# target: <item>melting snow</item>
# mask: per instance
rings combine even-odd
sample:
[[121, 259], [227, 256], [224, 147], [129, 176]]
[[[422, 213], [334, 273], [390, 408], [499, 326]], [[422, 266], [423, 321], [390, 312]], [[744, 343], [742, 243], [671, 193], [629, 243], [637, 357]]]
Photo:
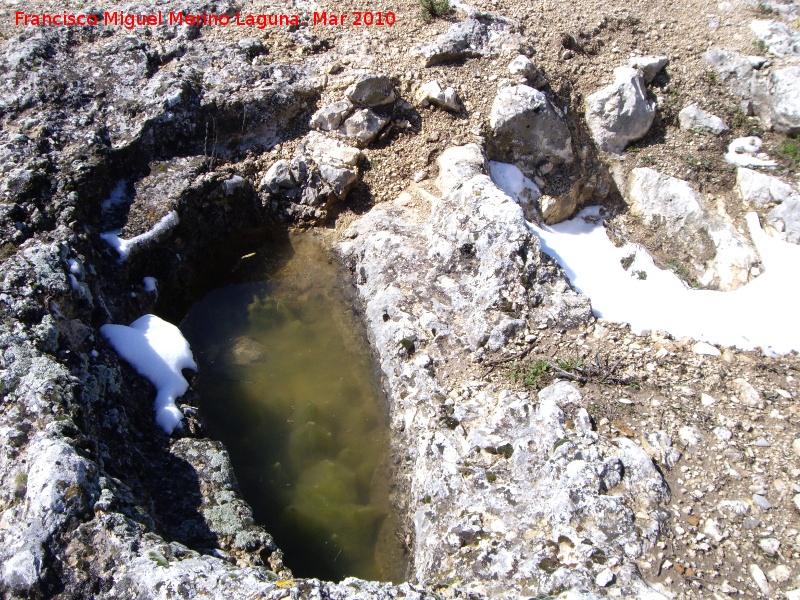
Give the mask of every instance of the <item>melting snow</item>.
[[128, 240], [123, 239], [118, 236], [120, 230], [100, 234], [101, 238], [118, 251], [121, 260], [125, 260], [134, 248], [144, 245], [152, 240], [156, 240], [173, 228], [179, 223], [179, 218], [177, 212], [173, 210], [159, 220], [152, 229], [146, 232]]
[[188, 343], [178, 328], [156, 316], [148, 314], [139, 318], [129, 326], [109, 324], [100, 327], [101, 334], [107, 339], [118, 354], [135, 368], [137, 372], [151, 381], [158, 391], [154, 404], [157, 422], [167, 434], [171, 434], [183, 417], [174, 401], [185, 393], [188, 387], [188, 383], [181, 373], [182, 369], [197, 369]]
[[[555, 258], [564, 269], [575, 287], [590, 298], [596, 316], [615, 321], [628, 322], [637, 334], [649, 330], [664, 330], [677, 337], [687, 336], [707, 342], [749, 350], [761, 347], [768, 354], [800, 351], [800, 319], [796, 309], [800, 286], [798, 275], [800, 260], [800, 246], [781, 241], [764, 233], [755, 213], [748, 214], [746, 218], [754, 244], [761, 258], [764, 272], [745, 286], [730, 292], [690, 289], [672, 272], [659, 269], [644, 248], [629, 243], [619, 249], [610, 241], [599, 217], [600, 207], [588, 207], [575, 218], [551, 227], [530, 226], [542, 242], [543, 250]], [[622, 267], [621, 260], [632, 255], [634, 259], [627, 271]]]
[[769, 160], [766, 154], [758, 154], [763, 142], [759, 137], [752, 136], [743, 138], [735, 138], [729, 145], [728, 152], [723, 156], [728, 163], [743, 167], [757, 166], [766, 167], [775, 167], [777, 163], [773, 160]]
[[[800, 246], [771, 237], [764, 232], [755, 213], [747, 214], [746, 219], [752, 240], [761, 259], [764, 272], [745, 286], [730, 292], [690, 289], [671, 271], [659, 269], [645, 248], [629, 243], [618, 249], [605, 234], [599, 206], [585, 208], [573, 219], [551, 227], [528, 224], [542, 242], [542, 250], [557, 260], [576, 289], [590, 298], [595, 315], [609, 320], [629, 323], [633, 331], [663, 330], [678, 338], [685, 336], [715, 344], [749, 350], [761, 347], [765, 354], [781, 354], [800, 350], [800, 315], [796, 308], [800, 290]], [[499, 188], [514, 191], [512, 198], [519, 196], [519, 181], [514, 171], [499, 169], [493, 164], [491, 174]], [[633, 258], [627, 270], [622, 267], [621, 260]]]

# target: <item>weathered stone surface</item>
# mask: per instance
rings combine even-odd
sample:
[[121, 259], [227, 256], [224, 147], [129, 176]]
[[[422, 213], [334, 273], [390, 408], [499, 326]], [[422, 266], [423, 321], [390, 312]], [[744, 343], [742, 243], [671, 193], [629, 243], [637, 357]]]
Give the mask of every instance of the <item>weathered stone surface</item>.
[[[430, 216], [420, 223], [404, 194], [394, 202], [378, 205], [347, 231], [339, 249], [357, 274], [357, 289], [364, 302], [367, 326], [387, 381], [393, 430], [401, 432], [397, 443], [407, 450], [407, 466], [398, 474], [409, 490], [414, 527], [413, 580], [460, 580], [465, 591], [495, 598], [517, 598], [569, 588], [594, 593], [597, 575], [606, 567], [591, 560], [599, 552], [621, 562], [614, 585], [628, 596], [637, 596], [645, 590], [629, 561], [655, 540], [668, 491], [649, 456], [630, 440], [607, 441], [591, 430], [591, 423], [578, 390], [562, 381], [542, 391], [536, 404], [526, 392], [512, 391], [503, 381], [447, 392], [450, 375], [439, 375], [440, 365], [465, 365], [464, 354], [483, 355], [522, 335], [526, 322], [535, 322], [554, 310], [559, 323], [581, 321], [587, 308], [578, 295], [544, 276], [537, 240], [526, 225], [520, 207], [484, 174], [485, 160], [477, 146], [448, 149], [439, 159], [442, 176], [442, 198], [431, 198]], [[442, 402], [450, 404], [455, 430], [437, 424]], [[534, 307], [526, 298], [537, 293], [547, 305]], [[614, 543], [600, 528], [614, 522]], [[457, 172], [469, 178], [456, 185], [449, 174]], [[633, 514], [651, 514], [641, 523]]]
[[766, 126], [783, 133], [792, 134], [800, 133], [800, 66], [792, 66], [772, 71], [759, 89], [754, 98], [754, 105], [756, 113], [761, 117]]
[[721, 50], [709, 50], [703, 54], [703, 59], [714, 69], [721, 81], [728, 85], [736, 95], [742, 99], [742, 106], [745, 114], [752, 114], [752, 99], [757, 86], [757, 72], [750, 58], [731, 51]]
[[628, 66], [635, 68], [641, 71], [643, 75], [645, 83], [649, 84], [668, 63], [669, 61], [666, 56], [656, 56], [649, 55], [645, 56], [639, 56], [633, 57], [628, 60]]
[[335, 131], [340, 127], [344, 120], [352, 114], [354, 106], [348, 99], [331, 104], [320, 109], [312, 115], [310, 122], [311, 126], [321, 131]]
[[393, 103], [396, 97], [394, 86], [390, 78], [382, 75], [372, 74], [367, 74], [359, 77], [354, 84], [347, 88], [345, 94], [348, 100], [355, 106], [365, 108], [369, 108]]
[[445, 33], [437, 37], [433, 43], [421, 47], [415, 52], [424, 58], [426, 67], [442, 63], [468, 58], [473, 58], [481, 56], [487, 51], [489, 44], [489, 31], [487, 25], [476, 19], [469, 19], [463, 22], [452, 25]]
[[648, 100], [642, 76], [637, 69], [629, 67], [618, 67], [614, 72], [615, 82], [586, 98], [586, 121], [595, 143], [603, 152], [620, 154], [627, 144], [644, 136], [649, 129], [655, 116], [655, 101]]
[[632, 170], [627, 183], [626, 196], [632, 214], [639, 216], [646, 225], [652, 229], [660, 244], [674, 257], [686, 257], [686, 261], [697, 274], [696, 279], [701, 285], [726, 290], [736, 289], [749, 281], [751, 268], [759, 264], [759, 258], [747, 238], [737, 232], [731, 223], [703, 209], [700, 195], [685, 181], [663, 175], [647, 167]]
[[342, 125], [338, 132], [347, 139], [359, 147], [364, 147], [374, 141], [388, 122], [388, 119], [379, 116], [373, 111], [369, 109], [361, 109], [355, 111]]
[[437, 160], [437, 165], [439, 169], [439, 174], [436, 181], [437, 186], [443, 195], [449, 194], [463, 184], [476, 176], [487, 172], [487, 165], [486, 158], [481, 147], [474, 143], [449, 148], [443, 152]]
[[451, 86], [443, 90], [437, 81], [432, 81], [426, 83], [421, 86], [416, 95], [417, 103], [424, 106], [428, 104], [432, 104], [446, 110], [454, 112], [459, 112], [462, 107], [461, 103], [455, 90]]
[[741, 167], [737, 169], [736, 189], [744, 203], [756, 208], [765, 208], [773, 204], [782, 203], [798, 193], [794, 188], [780, 179], [751, 169]]
[[779, 57], [795, 57], [800, 56], [800, 33], [794, 31], [785, 24], [778, 21], [768, 20], [755, 20], [750, 24], [750, 28], [757, 37], [765, 43], [770, 53]]
[[679, 112], [679, 125], [681, 129], [705, 133], [721, 134], [729, 129], [722, 119], [701, 109], [697, 105], [693, 104], [686, 107]]
[[494, 160], [513, 163], [529, 177], [533, 177], [535, 168], [545, 163], [560, 164], [573, 162], [571, 138], [567, 124], [562, 117], [558, 115], [544, 93], [525, 85], [505, 87], [499, 91], [493, 102], [490, 117], [492, 136], [489, 143], [489, 156]]
[[788, 242], [796, 244], [800, 244], [800, 195], [793, 195], [784, 202], [770, 211], [766, 218], [766, 222], [778, 232], [781, 238]]

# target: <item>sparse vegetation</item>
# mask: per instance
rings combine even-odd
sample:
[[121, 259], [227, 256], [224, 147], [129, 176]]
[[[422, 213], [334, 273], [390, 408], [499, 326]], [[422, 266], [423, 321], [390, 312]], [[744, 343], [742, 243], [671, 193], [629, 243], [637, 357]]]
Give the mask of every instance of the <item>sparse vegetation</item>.
[[702, 73], [701, 79], [710, 85], [715, 85], [719, 82], [718, 77], [716, 72], [712, 70], [707, 70]]
[[667, 267], [688, 285], [692, 288], [699, 288], [699, 283], [691, 275], [691, 271], [684, 265], [676, 261], [672, 261], [667, 264]]
[[778, 152], [782, 157], [790, 162], [795, 167], [800, 167], [800, 140], [789, 138], [782, 143]]
[[628, 270], [632, 264], [635, 258], [635, 253], [633, 253], [620, 259], [621, 266], [622, 266], [624, 270]]
[[632, 379], [625, 377], [620, 377], [615, 374], [620, 362], [610, 365], [607, 359], [603, 359], [599, 352], [595, 354], [594, 361], [587, 362], [579, 358], [549, 360], [545, 359], [539, 359], [523, 363], [514, 363], [509, 372], [509, 377], [514, 381], [522, 384], [527, 387], [538, 389], [542, 387], [552, 379], [560, 378], [584, 384], [589, 382], [600, 383], [608, 383], [620, 385], [630, 385]]
[[763, 2], [759, 2], [756, 8], [757, 12], [761, 14], [767, 15], [772, 14], [776, 12], [770, 5]]
[[450, 4], [449, 0], [420, 0], [420, 3], [422, 20], [427, 23], [437, 18], [442, 17], [452, 12], [452, 8]]
[[765, 55], [768, 48], [766, 42], [760, 39], [753, 42], [755, 48], [755, 52], [760, 55]]

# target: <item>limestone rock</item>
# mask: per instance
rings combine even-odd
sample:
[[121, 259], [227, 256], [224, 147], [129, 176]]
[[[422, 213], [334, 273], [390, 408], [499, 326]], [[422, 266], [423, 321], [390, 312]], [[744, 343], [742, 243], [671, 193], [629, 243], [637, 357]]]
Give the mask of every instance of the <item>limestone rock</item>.
[[352, 103], [347, 100], [343, 100], [331, 104], [320, 109], [311, 116], [310, 123], [311, 127], [323, 131], [333, 131], [337, 130], [345, 119], [352, 114], [353, 108]]
[[519, 55], [512, 60], [508, 67], [508, 70], [511, 75], [520, 75], [526, 79], [535, 75], [536, 69], [532, 61], [527, 57], [523, 55]]
[[464, 183], [476, 176], [487, 172], [487, 166], [486, 158], [481, 147], [476, 144], [472, 143], [461, 146], [448, 147], [437, 159], [437, 164], [439, 168], [439, 174], [436, 181], [437, 186], [441, 191], [442, 195], [447, 195]]
[[629, 177], [626, 190], [631, 213], [640, 217], [645, 224], [652, 228], [663, 246], [673, 256], [687, 258], [687, 262], [696, 270], [698, 283], [725, 290], [736, 289], [749, 281], [751, 269], [759, 263], [759, 259], [749, 240], [737, 231], [730, 222], [717, 215], [709, 213], [702, 208], [700, 195], [683, 180], [664, 176], [651, 169], [637, 168], [632, 171]]
[[780, 237], [789, 243], [800, 244], [800, 195], [793, 195], [784, 202], [770, 211], [766, 217], [766, 222], [778, 232]]
[[649, 84], [669, 62], [667, 56], [659, 56], [648, 55], [644, 56], [638, 56], [630, 58], [628, 62], [628, 66], [640, 70], [644, 78], [645, 83]]
[[375, 112], [370, 109], [361, 109], [355, 111], [344, 123], [338, 131], [338, 132], [357, 146], [362, 147], [366, 146], [376, 139], [389, 120], [386, 118], [378, 116]]
[[394, 103], [396, 97], [393, 83], [390, 78], [382, 75], [372, 74], [366, 74], [359, 77], [354, 84], [347, 88], [345, 95], [350, 102], [357, 107], [368, 108]]
[[792, 186], [775, 177], [747, 168], [741, 167], [737, 169], [736, 189], [745, 204], [757, 208], [765, 208], [772, 205], [781, 203], [798, 194]]
[[791, 66], [785, 68], [772, 71], [763, 85], [762, 91], [756, 94], [754, 101], [756, 113], [761, 117], [766, 126], [780, 132], [792, 135], [800, 133], [800, 66]]
[[723, 50], [709, 50], [703, 54], [703, 59], [714, 69], [720, 80], [729, 86], [732, 90], [742, 101], [743, 113], [752, 114], [752, 99], [758, 84], [757, 73], [753, 63], [749, 58], [734, 52]]
[[492, 136], [489, 143], [489, 156], [494, 160], [513, 163], [527, 176], [534, 177], [534, 168], [544, 163], [560, 164], [572, 162], [573, 158], [570, 133], [566, 123], [556, 112], [544, 93], [525, 85], [505, 87], [499, 91], [493, 102], [490, 117]]
[[618, 67], [614, 72], [614, 83], [594, 93], [586, 99], [586, 121], [594, 141], [602, 151], [617, 154], [621, 153], [627, 144], [644, 136], [649, 129], [655, 116], [655, 101], [648, 100], [643, 78], [639, 71], [630, 67]]
[[679, 112], [679, 125], [681, 129], [707, 133], [720, 134], [729, 129], [722, 119], [699, 108], [695, 103], [686, 107]]
[[418, 104], [423, 105], [426, 103], [432, 104], [446, 110], [457, 113], [463, 108], [455, 90], [451, 86], [443, 90], [437, 81], [432, 81], [426, 83], [421, 86], [417, 93], [416, 98]]
[[437, 37], [433, 43], [420, 47], [415, 53], [424, 58], [426, 67], [466, 58], [473, 58], [482, 56], [487, 50], [489, 45], [489, 31], [488, 26], [476, 19], [469, 19], [463, 22], [452, 25], [445, 33]]
[[794, 31], [785, 24], [778, 21], [770, 20], [755, 20], [750, 23], [750, 28], [757, 37], [765, 43], [770, 53], [779, 57], [795, 57], [800, 56], [800, 33]]
[[291, 163], [287, 160], [282, 159], [274, 163], [268, 170], [260, 182], [260, 188], [265, 189], [274, 194], [278, 193], [282, 190], [290, 189], [297, 186], [291, 172]]

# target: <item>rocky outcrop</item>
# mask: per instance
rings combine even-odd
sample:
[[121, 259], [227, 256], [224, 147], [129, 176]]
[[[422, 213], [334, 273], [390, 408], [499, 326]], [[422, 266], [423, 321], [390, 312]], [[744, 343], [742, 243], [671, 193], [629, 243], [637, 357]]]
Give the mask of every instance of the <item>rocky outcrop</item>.
[[415, 50], [415, 54], [424, 58], [425, 67], [488, 55], [493, 49], [502, 47], [504, 40], [508, 35], [509, 25], [501, 20], [482, 15], [480, 17], [470, 18], [460, 23], [453, 24], [447, 31], [436, 38], [432, 43], [424, 45]]
[[750, 29], [758, 38], [764, 42], [771, 54], [780, 57], [796, 57], [800, 56], [800, 33], [792, 30], [785, 24], [778, 21], [766, 20], [755, 20], [750, 25]]
[[643, 77], [638, 70], [630, 67], [618, 67], [614, 72], [614, 83], [587, 97], [586, 102], [586, 123], [597, 146], [602, 151], [617, 154], [621, 153], [627, 144], [644, 136], [650, 128], [655, 116], [655, 102], [648, 99]]
[[800, 67], [793, 66], [772, 70], [766, 77], [759, 72], [766, 60], [762, 57], [743, 56], [733, 52], [722, 50], [709, 50], [703, 56], [721, 78], [742, 101], [742, 108], [746, 114], [755, 114], [761, 118], [767, 127], [783, 133], [794, 134], [800, 131]]
[[[439, 160], [441, 198], [419, 195], [415, 201], [431, 203], [428, 217], [420, 221], [409, 194], [377, 206], [346, 232], [338, 248], [354, 273], [369, 332], [387, 382], [392, 427], [407, 460], [399, 469], [404, 509], [413, 517], [412, 581], [448, 581], [467, 592], [499, 599], [556, 593], [567, 589], [599, 592], [599, 585], [614, 584], [621, 595], [644, 597], [648, 593], [631, 560], [652, 543], [659, 528], [668, 491], [645, 451], [627, 440], [605, 441], [594, 433], [580, 394], [569, 384], [559, 383], [541, 392], [537, 404], [527, 392], [512, 391], [504, 382], [480, 378], [481, 365], [471, 366], [465, 357], [478, 360], [502, 349], [545, 323], [577, 323], [590, 318], [586, 300], [569, 289], [562, 275], [542, 257], [538, 240], [525, 223], [521, 208], [485, 175], [485, 159], [477, 145], [449, 148]], [[606, 528], [613, 523], [613, 536]]]
[[533, 177], [535, 173], [534, 169], [545, 164], [558, 165], [572, 162], [573, 158], [571, 136], [566, 122], [556, 111], [544, 93], [525, 85], [503, 87], [498, 93], [492, 105], [489, 124], [493, 132], [489, 144], [489, 156], [494, 160], [513, 163], [529, 177]]
[[631, 214], [638, 216], [653, 233], [657, 246], [680, 264], [690, 265], [700, 285], [725, 290], [735, 289], [747, 283], [751, 276], [751, 269], [759, 263], [759, 258], [748, 239], [737, 231], [730, 222], [717, 215], [708, 213], [703, 207], [701, 196], [684, 181], [663, 175], [654, 170], [646, 168], [637, 168], [632, 171], [627, 181], [626, 196]]

